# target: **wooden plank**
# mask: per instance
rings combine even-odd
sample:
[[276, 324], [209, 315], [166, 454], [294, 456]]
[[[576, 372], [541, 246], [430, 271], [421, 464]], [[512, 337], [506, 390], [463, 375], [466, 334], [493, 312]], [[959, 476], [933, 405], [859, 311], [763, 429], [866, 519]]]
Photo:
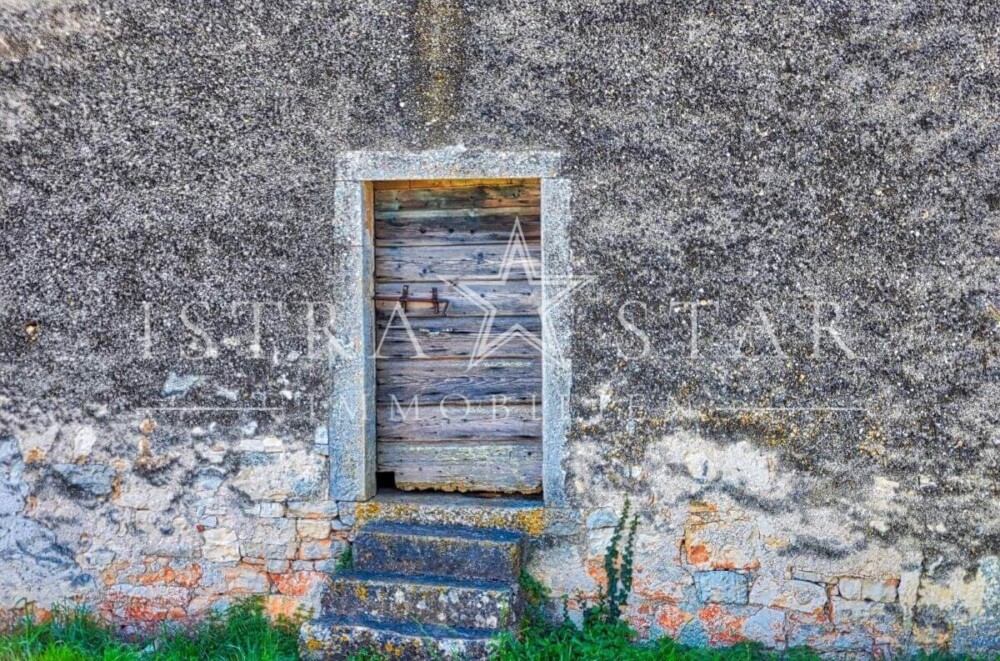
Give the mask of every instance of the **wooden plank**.
[[403, 490], [431, 489], [462, 492], [481, 491], [530, 494], [541, 492], [541, 441], [506, 441], [471, 443], [467, 442], [449, 443], [427, 443], [385, 440], [377, 443], [377, 470], [381, 472], [394, 472], [396, 487]]
[[540, 214], [540, 207], [536, 205], [523, 207], [515, 206], [505, 206], [481, 209], [477, 208], [443, 209], [421, 209], [393, 211], [375, 209], [374, 215], [376, 220], [402, 219], [414, 221], [430, 218], [455, 218], [480, 219], [495, 216], [506, 216], [515, 215], [536, 216]]
[[481, 217], [448, 217], [436, 216], [418, 219], [397, 218], [385, 220], [376, 220], [374, 227], [376, 246], [393, 246], [462, 243], [508, 242], [517, 220], [520, 221], [522, 235], [527, 243], [539, 243], [541, 238], [540, 214], [514, 215], [496, 215]]
[[510, 178], [490, 179], [474, 178], [472, 179], [428, 179], [375, 181], [373, 184], [376, 191], [396, 189], [425, 188], [441, 188], [446, 189], [451, 188], [484, 185], [525, 185], [540, 186], [540, 180], [536, 178]]
[[528, 258], [514, 254], [505, 265], [507, 243], [491, 243], [472, 246], [460, 245], [439, 246], [375, 247], [375, 277], [382, 280], [434, 282], [441, 278], [452, 278], [464, 280], [498, 280], [503, 268], [509, 268], [509, 279], [522, 280], [527, 278], [526, 272], [530, 267], [537, 278], [541, 272], [541, 251], [539, 246], [528, 246]]
[[375, 211], [393, 211], [427, 209], [453, 209], [507, 207], [540, 207], [540, 189], [536, 187], [514, 186], [472, 186], [460, 188], [444, 189], [420, 188], [376, 191], [374, 198]]
[[483, 200], [517, 199], [521, 198], [540, 197], [540, 184], [528, 182], [509, 182], [497, 181], [479, 182], [466, 180], [449, 187], [429, 186], [421, 182], [411, 185], [407, 188], [387, 188], [381, 185], [374, 189], [376, 202], [404, 202], [437, 199], [462, 199], [474, 201]]
[[[389, 282], [378, 282], [375, 286], [375, 296], [394, 299], [392, 300], [375, 300], [376, 315], [378, 319], [388, 319], [405, 284], [409, 286], [409, 296], [415, 298], [431, 298], [431, 288], [437, 287], [439, 299], [448, 301], [446, 316], [450, 318], [470, 315], [480, 317], [485, 313], [454, 287], [445, 283]], [[471, 292], [481, 297], [496, 308], [500, 315], [537, 315], [541, 304], [541, 286], [523, 281], [510, 281], [506, 283], [487, 282], [461, 283]], [[407, 306], [406, 314], [408, 319], [440, 315], [434, 312], [432, 303], [410, 302]]]
[[[484, 318], [470, 317], [420, 317], [411, 319], [407, 317], [412, 333], [412, 337], [399, 318], [392, 320], [392, 327], [387, 327], [387, 318], [377, 321], [375, 340], [381, 358], [418, 358], [418, 350], [429, 358], [454, 357], [469, 357], [475, 352], [480, 333], [483, 328]], [[518, 328], [540, 339], [542, 330], [539, 316], [496, 316], [491, 325], [486, 340], [489, 346], [498, 346], [490, 355], [495, 358], [529, 358], [540, 356], [539, 349], [522, 334], [517, 332]], [[501, 345], [496, 344], [501, 334], [512, 333]]]
[[383, 405], [377, 408], [377, 439], [402, 439], [414, 442], [427, 441], [447, 441], [492, 439], [540, 439], [542, 431], [541, 405], [498, 405], [447, 406], [443, 407], [439, 405], [408, 407], [405, 402], [399, 406]]
[[442, 401], [462, 404], [464, 398], [473, 403], [479, 402], [490, 403], [494, 400], [510, 403], [529, 403], [541, 401], [541, 360], [533, 359], [487, 359], [470, 368], [468, 359], [416, 360], [387, 359], [376, 362], [377, 402], [383, 404], [399, 403], [405, 407], [416, 396], [421, 405], [437, 406]]
[[[373, 209], [376, 214], [395, 214], [395, 213], [437, 210], [442, 211], [512, 209], [509, 213], [537, 213], [540, 208], [540, 198], [536, 195], [524, 195], [517, 197], [499, 197], [492, 199], [471, 199], [473, 194], [462, 197], [444, 198], [428, 195], [426, 199], [417, 199], [397, 200], [383, 194], [383, 200], [373, 203]], [[481, 189], [467, 189], [473, 191]]]

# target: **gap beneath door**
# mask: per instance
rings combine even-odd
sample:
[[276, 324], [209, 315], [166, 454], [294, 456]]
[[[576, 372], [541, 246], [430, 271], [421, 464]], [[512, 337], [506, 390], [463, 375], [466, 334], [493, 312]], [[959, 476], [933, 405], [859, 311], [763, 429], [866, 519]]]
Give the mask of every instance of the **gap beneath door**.
[[513, 494], [444, 493], [433, 491], [403, 491], [391, 489], [380, 489], [372, 501], [376, 503], [463, 507], [494, 507], [515, 508], [522, 507], [533, 508], [540, 507], [543, 502], [542, 495], [528, 496]]

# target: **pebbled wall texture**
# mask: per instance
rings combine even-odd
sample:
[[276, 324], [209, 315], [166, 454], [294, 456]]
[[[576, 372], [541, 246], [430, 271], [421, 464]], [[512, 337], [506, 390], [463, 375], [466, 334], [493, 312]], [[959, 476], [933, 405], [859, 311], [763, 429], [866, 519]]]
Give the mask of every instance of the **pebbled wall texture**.
[[575, 295], [573, 411], [565, 466], [571, 515], [545, 532], [531, 569], [577, 612], [598, 591], [604, 547], [627, 494], [640, 514], [634, 591], [627, 615], [642, 634], [718, 646], [749, 638], [777, 648], [807, 643], [830, 653], [882, 654], [925, 647], [975, 652], [1000, 649], [1000, 310], [1000, 9], [992, 0], [765, 2], [558, 0], [296, 0], [207, 2], [0, 0], [0, 609], [7, 613], [78, 600], [129, 626], [196, 617], [243, 594], [264, 594], [272, 614], [313, 606], [355, 523], [355, 505], [330, 501], [325, 419], [331, 372], [309, 339], [337, 291], [333, 268], [344, 252], [332, 222], [335, 155], [350, 149], [414, 151], [463, 144], [471, 150], [558, 150], [573, 186], [573, 268], [595, 280]]

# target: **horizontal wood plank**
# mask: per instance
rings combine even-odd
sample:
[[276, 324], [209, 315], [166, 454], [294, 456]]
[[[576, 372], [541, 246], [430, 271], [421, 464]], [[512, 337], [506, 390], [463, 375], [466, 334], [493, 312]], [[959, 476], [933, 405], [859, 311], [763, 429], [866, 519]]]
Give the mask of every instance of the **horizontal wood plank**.
[[[390, 316], [405, 284], [409, 286], [409, 298], [431, 299], [432, 288], [437, 288], [439, 299], [448, 302], [445, 317], [480, 316], [485, 312], [455, 287], [441, 282], [431, 283], [405, 282], [378, 282], [375, 287], [375, 296], [393, 300], [375, 300], [376, 318], [385, 320]], [[523, 281], [510, 281], [506, 283], [484, 282], [462, 283], [470, 292], [482, 298], [496, 309], [498, 315], [537, 315], [541, 304], [541, 286]], [[442, 316], [441, 312], [435, 313], [431, 302], [409, 302], [405, 312], [408, 319], [433, 316]]]
[[540, 187], [519, 185], [497, 186], [476, 185], [446, 189], [436, 188], [423, 188], [384, 190], [374, 191], [375, 212], [423, 209], [449, 209], [509, 207], [538, 207], [540, 203]]
[[377, 439], [403, 439], [413, 441], [446, 441], [496, 439], [504, 440], [517, 439], [541, 439], [541, 403], [534, 405], [500, 405], [444, 406], [436, 405], [408, 407], [404, 402], [398, 406], [384, 405], [377, 407]]
[[374, 215], [375, 221], [382, 221], [394, 219], [416, 221], [432, 218], [480, 219], [498, 216], [513, 216], [517, 215], [536, 216], [540, 214], [540, 206], [505, 206], [484, 209], [474, 208], [446, 209], [426, 209], [391, 211], [383, 211], [375, 210]]
[[377, 470], [381, 472], [394, 472], [396, 487], [403, 490], [431, 489], [462, 492], [481, 491], [530, 494], [541, 492], [541, 441], [517, 441], [437, 443], [428, 443], [385, 440], [377, 444]]
[[509, 280], [524, 280], [530, 270], [537, 278], [541, 272], [541, 260], [540, 247], [530, 245], [527, 257], [514, 255], [506, 259], [507, 246], [507, 242], [469, 246], [462, 245], [440, 246], [375, 247], [375, 277], [380, 280], [403, 281], [436, 281], [440, 278], [451, 278], [463, 280], [494, 280], [499, 278], [504, 268], [509, 268]]
[[[429, 358], [454, 357], [468, 357], [474, 354], [481, 332], [487, 331], [484, 346], [497, 347], [490, 350], [490, 357], [540, 357], [539, 348], [525, 334], [541, 339], [541, 319], [537, 316], [496, 316], [490, 326], [484, 329], [485, 318], [471, 317], [407, 317], [412, 336], [399, 318], [393, 319], [391, 327], [387, 325], [388, 319], [382, 318], [377, 322], [375, 341], [380, 358], [419, 358], [420, 353]], [[504, 333], [510, 333], [505, 340], [499, 340]]]
[[522, 214], [495, 215], [483, 217], [462, 217], [432, 216], [418, 219], [396, 218], [376, 221], [374, 226], [376, 246], [395, 246], [464, 243], [508, 242], [515, 227], [515, 222], [519, 222], [524, 240], [529, 244], [539, 242], [541, 235], [540, 214]]
[[388, 359], [376, 362], [377, 401], [381, 404], [401, 403], [404, 407], [417, 396], [420, 402], [435, 406], [443, 400], [460, 404], [464, 401], [490, 403], [495, 400], [510, 403], [529, 403], [541, 401], [541, 361], [536, 359], [487, 359], [470, 368], [469, 361], [463, 359], [421, 360]]
[[484, 185], [495, 186], [518, 185], [525, 185], [540, 186], [540, 180], [536, 178], [472, 178], [470, 179], [420, 179], [398, 180], [386, 180], [373, 182], [373, 187], [376, 192], [385, 190], [410, 189], [423, 189], [428, 188], [445, 189]]

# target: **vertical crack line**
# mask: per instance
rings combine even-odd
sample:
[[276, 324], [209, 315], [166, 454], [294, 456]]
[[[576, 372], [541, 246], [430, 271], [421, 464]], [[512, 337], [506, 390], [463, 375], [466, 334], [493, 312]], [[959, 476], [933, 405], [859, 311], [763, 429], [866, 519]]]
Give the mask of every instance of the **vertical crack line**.
[[458, 99], [462, 61], [463, 12], [460, 0], [418, 0], [414, 17], [414, 30], [416, 50], [415, 77], [420, 114], [426, 126], [439, 130], [455, 116]]

